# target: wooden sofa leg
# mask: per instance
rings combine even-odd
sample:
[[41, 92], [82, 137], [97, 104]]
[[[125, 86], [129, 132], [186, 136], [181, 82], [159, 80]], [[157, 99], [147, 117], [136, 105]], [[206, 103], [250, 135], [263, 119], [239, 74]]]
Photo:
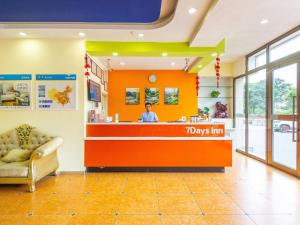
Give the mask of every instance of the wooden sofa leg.
[[32, 182], [28, 184], [29, 190], [29, 192], [32, 192], [30, 193], [35, 192], [36, 188], [35, 189], [35, 184], [36, 183]]

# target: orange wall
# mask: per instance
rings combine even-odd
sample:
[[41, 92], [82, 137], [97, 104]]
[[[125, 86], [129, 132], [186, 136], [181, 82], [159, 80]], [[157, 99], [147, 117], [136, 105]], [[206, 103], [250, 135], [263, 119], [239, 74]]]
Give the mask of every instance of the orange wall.
[[[114, 117], [115, 113], [119, 113], [119, 121], [137, 121], [141, 114], [145, 111], [144, 104], [145, 95], [144, 88], [160, 88], [159, 97], [159, 105], [152, 105], [152, 111], [156, 112], [160, 122], [178, 120], [182, 116], [186, 116], [188, 120], [190, 115], [197, 115], [197, 109], [196, 82], [195, 75], [188, 74], [182, 71], [168, 70], [155, 71], [141, 70], [122, 70], [117, 71], [113, 71], [109, 74], [108, 91], [108, 114]], [[164, 105], [164, 88], [176, 87], [179, 88], [179, 105]], [[125, 105], [125, 88], [140, 88], [140, 105]], [[156, 74], [157, 78], [157, 82], [153, 84], [148, 81], [148, 76], [152, 73]]]

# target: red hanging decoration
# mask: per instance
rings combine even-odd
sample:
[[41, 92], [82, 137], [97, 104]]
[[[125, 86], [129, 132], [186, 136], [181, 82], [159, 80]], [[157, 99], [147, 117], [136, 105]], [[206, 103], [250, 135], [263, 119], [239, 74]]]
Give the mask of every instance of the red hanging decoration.
[[200, 79], [199, 75], [199, 71], [196, 77], [196, 92], [198, 98], [199, 86], [199, 77]]
[[220, 78], [221, 74], [220, 76], [220, 67], [221, 69], [220, 62], [220, 58], [219, 55], [216, 59], [215, 68], [216, 74], [217, 88], [219, 88]]
[[88, 56], [89, 55], [85, 54], [85, 66], [84, 64], [85, 72], [85, 76], [87, 76], [87, 78], [90, 74], [88, 70], [90, 67], [91, 69], [91, 65], [89, 65], [88, 60]]

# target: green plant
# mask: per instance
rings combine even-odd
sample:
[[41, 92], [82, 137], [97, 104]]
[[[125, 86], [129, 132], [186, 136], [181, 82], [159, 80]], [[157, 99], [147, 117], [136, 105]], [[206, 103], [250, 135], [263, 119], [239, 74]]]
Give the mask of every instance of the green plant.
[[211, 97], [215, 98], [219, 97], [220, 93], [218, 90], [213, 90], [211, 93]]

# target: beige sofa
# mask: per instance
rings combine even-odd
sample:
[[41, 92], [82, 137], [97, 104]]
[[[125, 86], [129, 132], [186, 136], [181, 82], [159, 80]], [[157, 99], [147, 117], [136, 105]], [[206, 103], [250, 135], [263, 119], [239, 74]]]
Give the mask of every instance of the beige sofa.
[[[42, 178], [52, 173], [56, 176], [58, 167], [57, 151], [61, 148], [63, 141], [61, 137], [51, 137], [28, 125], [23, 125], [15, 129], [0, 135], [0, 184], [28, 184], [30, 193], [35, 191], [35, 183]], [[11, 162], [3, 161], [10, 151], [12, 155], [13, 150], [17, 148], [17, 151], [26, 150], [29, 158], [24, 161]]]

